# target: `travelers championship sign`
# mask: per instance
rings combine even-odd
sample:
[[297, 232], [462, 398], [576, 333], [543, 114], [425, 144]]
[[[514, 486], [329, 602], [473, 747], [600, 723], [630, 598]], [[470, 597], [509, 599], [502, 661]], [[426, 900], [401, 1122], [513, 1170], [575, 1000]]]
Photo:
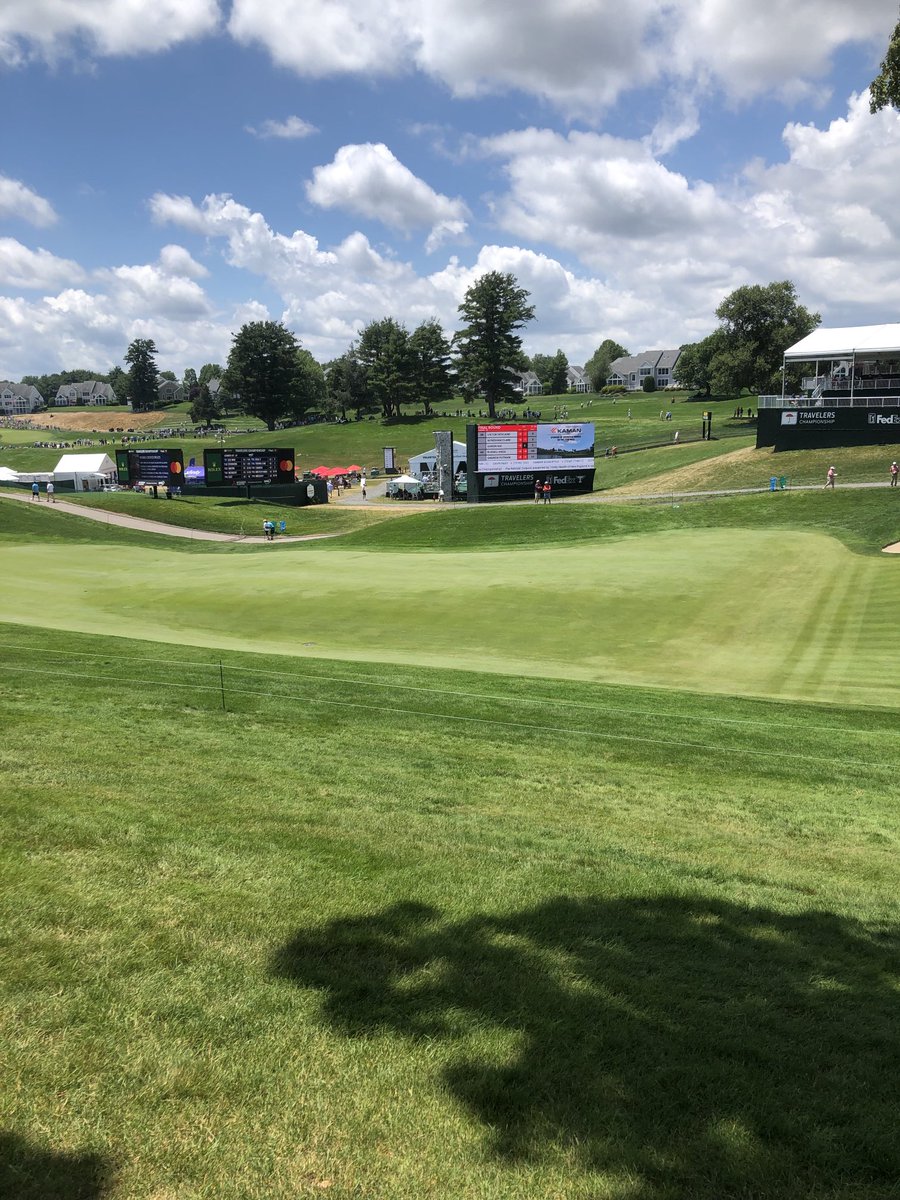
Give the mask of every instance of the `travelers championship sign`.
[[542, 424], [535, 423], [472, 425], [467, 426], [467, 456], [468, 460], [467, 501], [471, 503], [488, 500], [533, 498], [536, 481], [549, 483], [551, 495], [583, 493], [593, 491], [594, 472], [595, 428], [593, 423], [558, 422]]
[[781, 409], [758, 409], [757, 447], [774, 446], [777, 450], [804, 449], [844, 445], [883, 444], [900, 444], [900, 407], [865, 407], [861, 405], [850, 407], [792, 407]]

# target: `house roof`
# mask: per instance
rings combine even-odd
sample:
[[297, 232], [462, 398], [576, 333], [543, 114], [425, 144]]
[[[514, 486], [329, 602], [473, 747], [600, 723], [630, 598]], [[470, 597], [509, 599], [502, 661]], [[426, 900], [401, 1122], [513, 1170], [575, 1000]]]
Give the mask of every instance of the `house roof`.
[[648, 350], [635, 355], [625, 356], [612, 361], [610, 365], [610, 375], [617, 374], [624, 377], [632, 373], [638, 374], [640, 369], [646, 366], [655, 371], [662, 367], [667, 367], [671, 370], [680, 354], [680, 349], [658, 349]]
[[818, 358], [837, 358], [865, 354], [871, 356], [893, 354], [900, 354], [900, 323], [856, 327], [818, 328], [785, 351], [784, 359], [794, 361], [809, 361]]

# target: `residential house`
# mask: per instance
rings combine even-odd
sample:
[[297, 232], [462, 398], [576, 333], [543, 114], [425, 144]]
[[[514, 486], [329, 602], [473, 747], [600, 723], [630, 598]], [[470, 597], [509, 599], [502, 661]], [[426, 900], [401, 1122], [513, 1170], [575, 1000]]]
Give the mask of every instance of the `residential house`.
[[524, 372], [514, 372], [516, 379], [515, 387], [524, 396], [543, 395], [543, 386], [535, 372], [529, 370]]
[[593, 390], [590, 380], [582, 366], [569, 365], [566, 372], [567, 388], [570, 392], [581, 393], [589, 392]]
[[54, 401], [55, 406], [90, 405], [97, 406], [117, 403], [115, 392], [109, 383], [92, 380], [60, 385]]
[[0, 411], [6, 416], [17, 416], [30, 414], [44, 407], [44, 399], [38, 390], [32, 385], [17, 384], [7, 381], [0, 381]]
[[674, 369], [680, 354], [680, 349], [650, 350], [637, 355], [625, 356], [614, 360], [610, 366], [610, 373], [607, 378], [607, 384], [624, 386], [628, 391], [639, 391], [643, 389], [645, 378], [652, 377], [658, 389], [674, 386]]
[[181, 382], [166, 379], [159, 381], [158, 390], [158, 401], [160, 405], [164, 405], [181, 402], [184, 397], [184, 390]]

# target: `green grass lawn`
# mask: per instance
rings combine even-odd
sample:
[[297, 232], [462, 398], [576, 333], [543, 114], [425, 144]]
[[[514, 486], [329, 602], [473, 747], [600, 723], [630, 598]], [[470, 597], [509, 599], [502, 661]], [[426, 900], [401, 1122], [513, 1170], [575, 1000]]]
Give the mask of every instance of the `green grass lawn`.
[[[659, 464], [658, 475], [642, 469], [635, 479], [610, 478], [608, 487], [628, 486], [629, 491], [669, 490], [692, 491], [768, 486], [771, 477], [785, 477], [788, 486], [811, 485], [823, 486], [829, 465], [835, 465], [837, 473], [837, 486], [850, 483], [881, 482], [887, 487], [891, 460], [900, 457], [900, 446], [894, 445], [831, 448], [777, 453], [769, 448], [756, 449], [753, 443], [717, 442], [718, 451], [705, 456], [678, 461], [674, 451], [656, 451], [628, 456], [642, 459], [641, 468], [652, 466], [651, 453]], [[602, 460], [597, 466], [602, 470]]]
[[[237, 561], [225, 553], [190, 555], [173, 546], [137, 545], [124, 557], [116, 545], [46, 541], [32, 533], [4, 545], [4, 613], [8, 621], [31, 624], [39, 598], [40, 623], [49, 627], [239, 650], [420, 665], [424, 670], [447, 665], [491, 672], [814, 700], [893, 705], [900, 655], [893, 632], [900, 564], [877, 553], [881, 544], [896, 539], [900, 523], [887, 491], [867, 494], [777, 494], [672, 506], [518, 506], [479, 512], [461, 508], [391, 520], [333, 541], [246, 548]], [[54, 530], [56, 513], [17, 507]]]
[[46, 586], [35, 588], [34, 627], [0, 626], [0, 679], [3, 923], [0, 947], [0, 1193], [21, 1200], [285, 1200], [312, 1195], [393, 1200], [724, 1200], [889, 1200], [900, 1178], [897, 1005], [900, 965], [896, 712], [790, 704], [418, 667], [263, 657], [40, 629]]

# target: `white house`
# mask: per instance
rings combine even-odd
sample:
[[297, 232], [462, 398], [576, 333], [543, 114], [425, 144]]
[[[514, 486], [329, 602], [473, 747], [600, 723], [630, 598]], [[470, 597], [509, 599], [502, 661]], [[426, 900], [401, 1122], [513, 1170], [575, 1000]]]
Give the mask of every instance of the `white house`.
[[55, 406], [69, 406], [81, 404], [90, 405], [99, 405], [116, 404], [115, 392], [109, 383], [91, 380], [60, 385], [54, 401]]
[[570, 392], [582, 393], [589, 392], [593, 390], [591, 383], [582, 366], [568, 365], [566, 374], [567, 388]]
[[515, 372], [516, 380], [515, 386], [524, 396], [539, 395], [543, 395], [543, 386], [535, 372], [529, 370], [524, 372]]
[[0, 381], [0, 412], [7, 416], [28, 415], [43, 407], [44, 401], [39, 391], [32, 385], [17, 384], [7, 381]]
[[662, 389], [674, 385], [674, 369], [680, 354], [680, 349], [669, 350], [649, 350], [637, 355], [625, 356], [614, 360], [610, 365], [610, 373], [607, 378], [607, 384], [624, 386], [629, 391], [642, 391], [645, 378], [653, 378], [656, 388]]
[[100, 490], [105, 483], [115, 482], [117, 475], [115, 464], [105, 452], [92, 454], [63, 454], [52, 473], [54, 481], [72, 481], [76, 491], [87, 491]]

